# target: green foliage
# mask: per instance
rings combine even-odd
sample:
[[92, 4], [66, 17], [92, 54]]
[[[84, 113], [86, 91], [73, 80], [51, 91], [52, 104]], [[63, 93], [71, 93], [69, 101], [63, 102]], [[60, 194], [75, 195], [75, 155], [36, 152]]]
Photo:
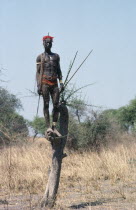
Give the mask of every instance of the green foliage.
[[5, 89], [1, 87], [0, 88], [0, 108], [2, 111], [3, 112], [15, 112], [13, 111], [18, 110], [22, 108], [22, 107], [21, 103], [19, 99], [17, 99], [15, 95], [11, 94]]
[[111, 124], [107, 117], [102, 114], [103, 113], [95, 112], [93, 111], [92, 115], [89, 117], [88, 118], [85, 124], [86, 126], [86, 131], [88, 131], [88, 140], [89, 138], [88, 144], [95, 145], [99, 142], [104, 143], [102, 142], [105, 137], [109, 132], [111, 128]]
[[9, 130], [14, 133], [22, 133], [23, 135], [28, 134], [28, 130], [26, 125], [26, 121], [22, 116], [15, 112], [14, 113], [9, 115], [9, 119], [8, 124]]
[[111, 119], [115, 118], [117, 114], [117, 110], [115, 109], [107, 109], [109, 110], [104, 110], [102, 113], [103, 115], [109, 119]]
[[7, 90], [1, 87], [0, 88], [0, 127], [2, 131], [5, 128], [9, 133], [13, 134], [17, 134], [22, 133], [20, 134], [26, 135], [28, 134], [28, 130], [27, 127], [26, 122], [23, 117], [19, 115], [16, 111], [21, 109], [22, 107], [20, 100], [14, 95], [9, 93]]
[[132, 100], [131, 100], [128, 106], [127, 107], [127, 111], [129, 115], [129, 118], [126, 120], [131, 124], [129, 125], [133, 125], [136, 121], [136, 98]]
[[76, 116], [79, 123], [80, 123], [81, 120], [84, 115], [85, 117], [86, 111], [86, 107], [83, 100], [76, 97], [77, 98], [72, 98], [72, 100], [70, 102], [69, 106], [70, 112], [74, 115], [72, 116]]
[[118, 124], [122, 130], [127, 131], [131, 128], [131, 130], [134, 130], [135, 129], [136, 119], [136, 99], [132, 99], [134, 100], [131, 100], [129, 104], [127, 106], [119, 107], [121, 108], [114, 110], [116, 109], [112, 109], [104, 111], [103, 114], [108, 117], [108, 118], [114, 120], [117, 124], [118, 122]]
[[84, 122], [80, 123], [73, 117], [72, 116], [70, 117], [69, 126], [69, 135], [68, 142], [67, 144], [69, 148], [75, 148], [73, 149], [84, 148], [96, 148], [100, 146], [100, 144], [104, 144], [106, 135], [108, 135], [110, 131], [112, 126], [111, 123], [107, 117], [101, 113], [96, 112], [92, 111], [90, 115], [85, 118]]
[[45, 119], [42, 117], [35, 117], [33, 121], [31, 122], [30, 123], [31, 126], [39, 133], [43, 135], [45, 134], [45, 128], [46, 130], [45, 123]]
[[15, 95], [11, 94], [5, 89], [1, 87], [0, 88], [0, 121], [5, 124], [8, 123], [9, 117], [10, 116], [11, 118], [11, 114], [12, 114], [17, 110], [21, 109], [22, 108], [21, 103], [19, 99], [17, 99]]
[[116, 116], [117, 120], [120, 125], [121, 129], [126, 130], [124, 131], [128, 131], [130, 124], [130, 119], [131, 121], [130, 117], [131, 118], [129, 111], [127, 107], [122, 107], [117, 110], [117, 115]]
[[80, 125], [76, 119], [75, 119], [74, 115], [70, 112], [69, 113], [69, 122], [68, 129], [69, 130], [68, 133], [67, 145], [66, 143], [67, 148], [72, 149], [78, 149], [78, 142], [81, 136], [79, 132], [80, 130]]

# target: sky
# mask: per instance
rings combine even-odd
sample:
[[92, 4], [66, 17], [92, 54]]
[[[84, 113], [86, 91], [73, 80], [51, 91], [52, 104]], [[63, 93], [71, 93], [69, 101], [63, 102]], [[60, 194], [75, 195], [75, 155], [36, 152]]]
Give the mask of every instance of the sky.
[[[83, 90], [82, 94], [88, 104], [99, 106], [107, 109], [111, 108], [115, 109], [128, 104], [131, 99], [135, 98], [136, 94], [136, 6], [136, 1], [134, 0], [76, 0], [54, 0], [50, 1], [44, 0], [0, 0], [0, 68], [4, 69], [2, 79], [8, 82], [0, 84], [8, 89], [11, 93], [16, 94], [23, 104], [24, 110], [20, 113], [27, 119], [32, 120], [36, 114], [38, 97], [24, 97], [32, 95], [29, 90], [34, 90], [35, 83], [36, 63], [36, 57], [44, 51], [41, 38], [49, 33], [54, 39], [52, 50], [60, 55], [60, 63], [64, 81], [69, 65], [78, 49], [78, 55], [72, 71], [73, 73], [92, 48], [93, 52], [71, 82], [76, 85], [77, 88], [90, 83], [95, 83], [95, 84]], [[40, 106], [39, 116], [43, 116], [42, 109], [42, 101], [41, 99]]]

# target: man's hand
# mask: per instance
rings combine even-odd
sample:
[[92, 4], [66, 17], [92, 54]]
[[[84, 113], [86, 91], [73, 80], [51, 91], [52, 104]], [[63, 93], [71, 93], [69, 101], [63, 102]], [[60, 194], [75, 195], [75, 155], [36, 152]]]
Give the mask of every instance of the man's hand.
[[41, 87], [38, 87], [37, 92], [39, 95], [42, 95], [42, 92]]
[[60, 83], [60, 92], [63, 92], [64, 90], [64, 84], [62, 83]]

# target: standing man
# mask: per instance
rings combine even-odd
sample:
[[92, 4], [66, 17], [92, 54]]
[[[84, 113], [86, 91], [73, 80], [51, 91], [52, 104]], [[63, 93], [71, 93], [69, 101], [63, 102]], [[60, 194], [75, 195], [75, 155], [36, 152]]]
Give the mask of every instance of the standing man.
[[[50, 127], [49, 105], [50, 96], [51, 96], [53, 104], [52, 119], [53, 117], [52, 127], [53, 131], [55, 129], [57, 121], [58, 121], [59, 107], [59, 103], [60, 91], [61, 93], [64, 89], [64, 86], [62, 80], [62, 73], [60, 67], [60, 58], [58, 54], [51, 52], [52, 43], [54, 38], [48, 35], [43, 37], [43, 44], [45, 51], [37, 57], [36, 61], [37, 67], [36, 79], [37, 81], [38, 94], [43, 96], [44, 107], [43, 112], [44, 110], [44, 115], [47, 128], [48, 127]], [[58, 84], [58, 80], [56, 79], [59, 79], [60, 86], [60, 90], [59, 91]]]

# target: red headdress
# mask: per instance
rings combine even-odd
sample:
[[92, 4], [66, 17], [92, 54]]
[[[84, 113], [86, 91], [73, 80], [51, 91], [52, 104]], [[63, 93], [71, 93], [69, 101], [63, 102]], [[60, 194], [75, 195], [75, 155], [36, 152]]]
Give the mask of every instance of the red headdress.
[[54, 37], [47, 35], [49, 36], [45, 36], [43, 37], [43, 41], [47, 39], [51, 39], [53, 42], [53, 39]]

